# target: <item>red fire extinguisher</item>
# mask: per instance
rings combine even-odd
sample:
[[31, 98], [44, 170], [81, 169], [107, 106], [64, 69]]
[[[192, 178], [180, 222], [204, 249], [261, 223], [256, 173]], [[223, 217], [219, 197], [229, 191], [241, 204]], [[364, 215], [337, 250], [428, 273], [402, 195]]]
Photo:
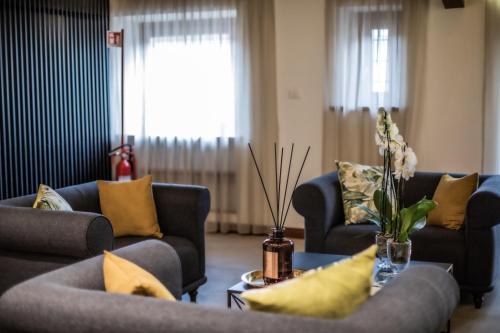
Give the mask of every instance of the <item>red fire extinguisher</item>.
[[116, 180], [121, 181], [126, 181], [136, 179], [135, 164], [135, 159], [132, 145], [128, 144], [124, 144], [117, 147], [112, 150], [108, 155], [113, 159], [119, 156], [120, 159], [116, 165]]

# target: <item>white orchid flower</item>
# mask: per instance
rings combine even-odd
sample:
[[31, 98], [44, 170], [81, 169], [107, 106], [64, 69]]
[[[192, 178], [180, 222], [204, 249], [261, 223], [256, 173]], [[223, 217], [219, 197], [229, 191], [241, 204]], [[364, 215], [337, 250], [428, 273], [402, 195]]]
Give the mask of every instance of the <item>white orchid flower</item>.
[[377, 131], [375, 136], [375, 140], [376, 144], [379, 148], [379, 155], [384, 156], [384, 151], [389, 150], [391, 154], [395, 154], [397, 150], [406, 144], [403, 137], [399, 132], [399, 128], [397, 126], [392, 120], [390, 114], [386, 112], [383, 108], [380, 108], [377, 117], [377, 123], [376, 127]]
[[398, 149], [395, 153], [394, 167], [395, 167], [394, 175], [395, 179], [399, 180], [402, 178], [408, 180], [414, 176], [416, 170], [416, 166], [418, 162], [416, 155], [411, 147], [403, 147], [402, 149]]

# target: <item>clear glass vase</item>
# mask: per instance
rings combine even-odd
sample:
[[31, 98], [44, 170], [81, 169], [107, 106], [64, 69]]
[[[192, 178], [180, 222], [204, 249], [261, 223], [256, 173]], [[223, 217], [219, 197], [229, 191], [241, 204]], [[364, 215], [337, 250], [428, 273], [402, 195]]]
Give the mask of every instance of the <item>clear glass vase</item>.
[[387, 243], [391, 238], [391, 236], [380, 233], [377, 233], [375, 237], [375, 242], [377, 246], [377, 262], [375, 278], [375, 282], [380, 285], [382, 285], [389, 281], [393, 275], [394, 272], [390, 263], [388, 259], [387, 252]]
[[390, 269], [390, 264], [388, 260], [387, 251], [387, 242], [391, 239], [391, 235], [385, 235], [381, 233], [377, 233], [375, 237], [375, 242], [377, 246], [377, 268], [380, 270], [385, 270]]
[[405, 242], [397, 242], [392, 239], [387, 241], [387, 252], [390, 263], [394, 269], [396, 273], [398, 273], [404, 270], [409, 266], [411, 257], [412, 243], [410, 239]]

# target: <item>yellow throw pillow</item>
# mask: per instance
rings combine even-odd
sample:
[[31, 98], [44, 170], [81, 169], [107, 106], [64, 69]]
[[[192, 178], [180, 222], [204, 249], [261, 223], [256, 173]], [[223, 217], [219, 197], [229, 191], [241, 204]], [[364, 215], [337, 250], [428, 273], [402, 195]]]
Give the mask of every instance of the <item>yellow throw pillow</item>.
[[255, 310], [332, 319], [344, 318], [352, 313], [369, 297], [372, 283], [372, 276], [375, 262], [376, 244], [351, 258], [340, 261], [322, 269], [312, 270], [297, 278], [260, 289], [256, 289], [245, 292], [241, 295], [247, 302], [251, 309]]
[[162, 283], [151, 274], [130, 261], [126, 260], [107, 251], [104, 251], [103, 266], [103, 272], [105, 288], [107, 292], [125, 294], [148, 296], [168, 300], [175, 301], [175, 298]]
[[434, 194], [433, 199], [438, 204], [436, 208], [429, 213], [427, 219], [427, 224], [441, 226], [447, 228], [456, 230], [460, 229], [463, 224], [467, 205], [469, 198], [478, 187], [478, 173], [476, 173], [460, 178], [455, 178], [447, 174], [442, 176]]
[[45, 210], [68, 211], [73, 211], [72, 207], [71, 207], [67, 201], [63, 198], [54, 190], [50, 187], [44, 184], [40, 184], [36, 198], [32, 208], [35, 208]]
[[152, 191], [152, 176], [146, 176], [138, 180], [123, 182], [97, 181], [99, 192], [101, 211], [110, 221], [113, 227], [114, 237], [126, 236], [153, 236], [159, 238], [163, 238], [158, 222], [155, 204]]

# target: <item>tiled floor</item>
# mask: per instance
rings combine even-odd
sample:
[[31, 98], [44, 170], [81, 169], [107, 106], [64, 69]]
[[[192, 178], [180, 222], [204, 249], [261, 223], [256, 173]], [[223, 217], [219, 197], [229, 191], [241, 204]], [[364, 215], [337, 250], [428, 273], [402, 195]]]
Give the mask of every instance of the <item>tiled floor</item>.
[[[226, 288], [238, 282], [242, 273], [261, 266], [261, 244], [263, 240], [263, 236], [242, 236], [234, 234], [223, 235], [219, 234], [207, 234], [206, 242], [207, 258], [207, 270], [208, 282], [200, 288], [199, 299], [199, 304], [217, 307], [226, 307]], [[488, 295], [482, 309], [476, 311], [469, 296], [464, 295], [462, 303], [456, 311], [452, 319], [452, 333], [479, 332], [491, 333], [500, 332], [500, 294], [495, 291]], [[304, 251], [304, 240], [295, 240], [295, 251]], [[500, 286], [500, 278], [496, 285]]]

